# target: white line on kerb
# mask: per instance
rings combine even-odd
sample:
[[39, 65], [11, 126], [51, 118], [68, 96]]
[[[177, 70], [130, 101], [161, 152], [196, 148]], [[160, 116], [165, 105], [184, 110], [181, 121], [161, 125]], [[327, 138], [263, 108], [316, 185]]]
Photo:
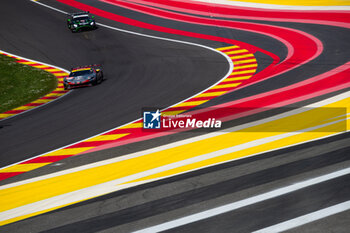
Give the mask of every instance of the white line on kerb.
[[301, 226], [314, 221], [336, 214], [343, 212], [350, 209], [350, 201], [346, 201], [333, 206], [328, 207], [308, 214], [289, 220], [269, 227], [253, 232], [254, 233], [261, 233], [280, 232], [284, 231]]
[[[350, 174], [350, 167], [344, 169], [324, 175], [304, 181], [281, 188], [268, 192], [232, 203], [218, 207], [198, 213], [190, 215], [147, 228], [136, 231], [133, 233], [153, 233], [167, 230], [171, 229], [195, 222], [215, 216], [247, 206], [273, 198], [287, 194], [316, 184], [340, 177], [345, 175]], [[343, 209], [348, 207], [346, 205]]]

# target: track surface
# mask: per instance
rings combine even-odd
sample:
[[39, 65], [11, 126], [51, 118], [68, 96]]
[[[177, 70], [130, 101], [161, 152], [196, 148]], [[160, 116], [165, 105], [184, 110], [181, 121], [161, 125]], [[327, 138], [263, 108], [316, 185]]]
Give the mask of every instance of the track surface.
[[[0, 47], [9, 52], [29, 57], [36, 60], [55, 64], [66, 69], [83, 64], [103, 64], [106, 81], [101, 85], [91, 88], [81, 88], [75, 90], [63, 99], [22, 116], [1, 122], [1, 149], [0, 166], [5, 166], [86, 138], [141, 117], [141, 108], [148, 106], [170, 106], [208, 87], [220, 79], [226, 74], [228, 67], [226, 60], [223, 56], [202, 48], [166, 41], [151, 39], [119, 32], [100, 27], [98, 30], [73, 34], [66, 28], [64, 15], [45, 8], [25, 0], [2, 2], [0, 17], [1, 25], [6, 33], [0, 37]], [[22, 17], [12, 17], [17, 14]]]
[[[149, 184], [110, 194], [29, 219], [2, 227], [5, 231], [28, 232], [95, 232], [99, 231], [114, 232], [128, 232], [159, 224], [163, 222], [185, 216], [261, 193], [298, 182], [302, 180], [337, 170], [350, 165], [349, 159], [347, 155], [350, 151], [347, 145], [350, 141], [348, 135], [343, 135], [332, 138], [302, 145], [289, 149], [266, 154], [258, 157], [230, 163], [175, 177]], [[324, 184], [264, 202], [222, 215], [176, 229], [171, 232], [179, 232], [181, 228], [185, 232], [212, 232], [214, 228], [219, 232], [229, 232], [233, 229], [237, 229], [237, 232], [249, 232], [307, 213], [341, 202], [349, 197], [348, 176]], [[343, 225], [337, 226], [338, 232], [346, 232], [348, 223], [344, 222], [345, 218], [342, 213], [337, 221], [343, 220]], [[98, 151], [93, 156], [99, 156]]]
[[[3, 122], [0, 139], [3, 143], [1, 162], [5, 165], [78, 140], [137, 118], [141, 107], [148, 105], [168, 106], [208, 86], [225, 74], [226, 64], [223, 58], [211, 52], [193, 47], [135, 37], [101, 28], [95, 31], [72, 35], [61, 23], [63, 16], [28, 2], [19, 0], [16, 6], [2, 3], [2, 17], [18, 12], [33, 20], [33, 25], [41, 25], [32, 29], [20, 18], [6, 17], [15, 21], [2, 26], [10, 33], [0, 37], [0, 47], [8, 51], [67, 68], [80, 63], [105, 63], [107, 81], [95, 88], [80, 88], [58, 102], [28, 114]], [[334, 137], [278, 151], [267, 153], [257, 158], [245, 159], [117, 192], [2, 227], [4, 231], [27, 232], [47, 231], [52, 232], [126, 232], [141, 229], [212, 208], [340, 169], [349, 166], [349, 134], [343, 134]], [[350, 195], [349, 175], [312, 187], [195, 223], [170, 230], [170, 232], [232, 232], [249, 232], [266, 227], [348, 200]], [[324, 52], [315, 60], [293, 71], [213, 100], [208, 105], [230, 101], [294, 83], [318, 74], [347, 62], [349, 45], [345, 43], [350, 35], [346, 29], [334, 27], [304, 24], [268, 22], [302, 30], [317, 36], [324, 45]], [[227, 29], [217, 30], [211, 27], [197, 26], [160, 19], [99, 3], [95, 5], [137, 19], [145, 18], [149, 22], [215, 35], [220, 35], [245, 41], [260, 47], [271, 48], [282, 59], [286, 57], [286, 50], [278, 41], [251, 33]], [[173, 136], [85, 155], [70, 159], [60, 167], [46, 167], [12, 180], [34, 176], [124, 154], [177, 140], [187, 135]], [[295, 232], [315, 230], [319, 232], [335, 229], [339, 232], [346, 232], [350, 224], [345, 221], [348, 211], [326, 219], [326, 223], [314, 222], [295, 229]], [[221, 43], [196, 40], [217, 47]], [[262, 55], [258, 59], [266, 61], [265, 67], [272, 61]], [[116, 22], [100, 21], [119, 26]], [[22, 25], [14, 29], [11, 25]], [[180, 87], [189, 85], [188, 90]], [[52, 4], [67, 9], [60, 4]], [[315, 101], [325, 97], [320, 97], [310, 101]], [[92, 123], [91, 119], [101, 119]], [[324, 31], [332, 31], [327, 35]], [[167, 35], [176, 38], [180, 36]], [[120, 64], [121, 69], [114, 64]]]

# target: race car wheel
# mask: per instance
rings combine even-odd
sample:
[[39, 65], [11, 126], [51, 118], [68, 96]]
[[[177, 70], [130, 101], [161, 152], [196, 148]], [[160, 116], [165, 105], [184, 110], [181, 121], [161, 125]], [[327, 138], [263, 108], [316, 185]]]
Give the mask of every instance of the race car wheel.
[[98, 84], [98, 78], [96, 78], [92, 83], [93, 87], [94, 86]]
[[99, 83], [102, 83], [103, 81], [103, 76], [102, 74], [99, 80]]

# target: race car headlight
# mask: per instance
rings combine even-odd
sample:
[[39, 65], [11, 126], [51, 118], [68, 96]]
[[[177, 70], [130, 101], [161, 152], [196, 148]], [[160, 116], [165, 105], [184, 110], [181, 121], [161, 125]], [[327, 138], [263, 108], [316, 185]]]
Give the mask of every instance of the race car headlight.
[[94, 22], [91, 22], [90, 25], [93, 26], [94, 24]]
[[79, 26], [76, 24], [73, 25], [75, 28]]

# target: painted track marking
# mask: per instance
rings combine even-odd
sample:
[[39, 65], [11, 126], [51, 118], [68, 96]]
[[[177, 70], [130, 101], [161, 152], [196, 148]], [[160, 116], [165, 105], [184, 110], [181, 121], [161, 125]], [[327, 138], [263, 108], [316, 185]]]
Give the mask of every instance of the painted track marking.
[[[325, 123], [323, 117], [319, 117], [319, 122], [315, 122], [315, 113], [318, 109], [311, 110], [299, 109], [288, 114], [284, 114], [241, 126], [230, 132], [216, 132], [209, 136], [198, 137], [199, 141], [193, 140], [174, 143], [171, 148], [167, 145], [157, 148], [87, 165], [45, 176], [6, 185], [0, 187], [0, 216], [1, 224], [5, 224], [67, 205], [126, 188], [210, 166], [262, 153], [329, 136], [334, 135], [334, 131], [341, 129], [344, 125], [345, 117], [339, 118], [338, 113], [327, 113], [324, 117], [329, 121]], [[330, 99], [311, 105], [331, 108], [343, 105], [350, 100], [347, 92]], [[279, 125], [287, 125], [291, 122], [299, 122], [291, 126], [291, 131], [299, 130], [299, 132], [263, 132], [264, 128]], [[308, 122], [302, 122], [296, 119], [304, 119]]]
[[[294, 184], [252, 197], [222, 206], [191, 215], [167, 222], [151, 227], [136, 231], [133, 233], [150, 233], [159, 232], [171, 229], [188, 224], [205, 219], [212, 217], [238, 209], [247, 206], [280, 196], [314, 185], [346, 175], [350, 174], [350, 168], [346, 168], [338, 171], [314, 178]], [[343, 205], [341, 209], [348, 209], [350, 203], [346, 202], [344, 207]], [[266, 232], [275, 232], [276, 228], [272, 228], [275, 230], [269, 231], [263, 231]]]
[[312, 222], [340, 213], [346, 211], [350, 209], [350, 201], [345, 201], [347, 202], [340, 203], [311, 213], [292, 219], [272, 226], [256, 231], [252, 232], [255, 233], [261, 233], [280, 232], [289, 230], [306, 224]]

